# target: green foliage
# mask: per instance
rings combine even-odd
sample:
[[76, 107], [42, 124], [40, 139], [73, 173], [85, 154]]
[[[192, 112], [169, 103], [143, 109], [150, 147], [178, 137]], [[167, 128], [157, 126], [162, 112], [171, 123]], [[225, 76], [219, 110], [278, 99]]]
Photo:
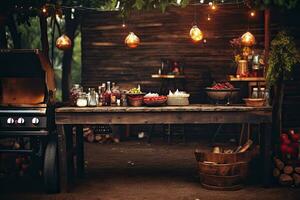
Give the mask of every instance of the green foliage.
[[272, 86], [284, 80], [288, 80], [290, 77], [293, 70], [293, 68], [299, 61], [298, 53], [296, 47], [295, 43], [292, 37], [288, 35], [285, 31], [280, 31], [272, 41], [271, 44], [271, 49], [269, 57], [269, 65], [267, 73], [267, 82], [269, 86]]
[[295, 8], [299, 2], [299, 0], [255, 0], [255, 5], [260, 8], [263, 9], [267, 8], [268, 7], [275, 6], [283, 8], [290, 9]]

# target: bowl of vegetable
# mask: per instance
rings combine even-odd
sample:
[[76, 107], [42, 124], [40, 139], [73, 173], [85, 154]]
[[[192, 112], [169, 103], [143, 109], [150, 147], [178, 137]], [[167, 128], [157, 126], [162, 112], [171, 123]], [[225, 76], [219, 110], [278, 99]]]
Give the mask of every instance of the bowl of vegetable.
[[210, 87], [205, 88], [205, 91], [208, 97], [212, 99], [218, 101], [216, 102], [223, 100], [228, 100], [228, 103], [230, 98], [238, 93], [239, 89], [240, 88], [235, 88], [233, 85], [228, 82], [224, 83], [217, 83]]
[[151, 106], [161, 106], [165, 104], [167, 100], [167, 97], [165, 96], [160, 96], [159, 94], [155, 93], [149, 93], [144, 96], [143, 101], [146, 104], [144, 105]]

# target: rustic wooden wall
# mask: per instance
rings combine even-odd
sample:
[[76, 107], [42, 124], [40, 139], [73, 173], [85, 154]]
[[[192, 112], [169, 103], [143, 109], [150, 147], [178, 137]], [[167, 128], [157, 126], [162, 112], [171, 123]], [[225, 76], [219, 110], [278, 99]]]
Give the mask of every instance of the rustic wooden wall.
[[[210, 85], [213, 80], [220, 81], [225, 80], [227, 75], [235, 72], [235, 68], [232, 61], [232, 51], [229, 41], [234, 38], [242, 35], [245, 31], [249, 30], [256, 36], [258, 43], [257, 47], [262, 49], [263, 41], [263, 13], [259, 13], [254, 19], [249, 19], [247, 9], [235, 6], [220, 6], [217, 11], [213, 12], [206, 6], [197, 6], [196, 13], [197, 24], [204, 33], [207, 43], [193, 44], [189, 37], [189, 30], [193, 24], [194, 14], [194, 7], [188, 7], [184, 9], [172, 8], [167, 10], [164, 14], [157, 11], [133, 13], [127, 21], [128, 27], [124, 29], [121, 28], [122, 19], [118, 17], [118, 13], [114, 12], [93, 12], [86, 14], [83, 20], [82, 27], [82, 84], [87, 87], [99, 85], [103, 81], [111, 80], [127, 87], [131, 84], [141, 84], [143, 89], [147, 91], [158, 91], [160, 84], [160, 80], [150, 78], [152, 74], [157, 73], [161, 60], [166, 58], [180, 61], [184, 63], [186, 76], [188, 77], [186, 81], [186, 87], [188, 91], [192, 96], [192, 102], [205, 102], [206, 98], [203, 88]], [[141, 45], [135, 49], [129, 49], [124, 44], [124, 39], [129, 31], [133, 31], [141, 38]], [[207, 16], [210, 12], [211, 21], [207, 21]]]
[[[90, 12], [85, 14], [82, 24], [82, 84], [86, 87], [94, 87], [108, 80], [115, 81], [125, 88], [140, 84], [145, 91], [158, 91], [160, 84], [159, 80], [151, 78], [151, 74], [157, 73], [161, 59], [174, 59], [185, 63], [185, 73], [188, 78], [186, 82], [187, 91], [191, 93], [192, 102], [206, 102], [206, 97], [203, 88], [211, 84], [213, 80], [219, 81], [226, 79], [227, 75], [236, 72], [232, 60], [232, 50], [229, 43], [231, 39], [239, 36], [249, 29], [255, 36], [258, 43], [256, 47], [263, 50], [263, 13], [259, 12], [255, 18], [249, 20], [247, 8], [232, 6], [220, 6], [216, 12], [211, 12], [207, 6], [197, 6], [196, 11], [196, 17], [198, 25], [204, 33], [207, 43], [193, 44], [189, 37], [189, 30], [193, 24], [194, 14], [194, 7], [188, 7], [184, 9], [170, 8], [164, 14], [157, 11], [134, 13], [126, 20], [127, 28], [121, 28], [122, 21], [117, 12]], [[295, 81], [287, 83], [283, 115], [284, 128], [300, 127], [300, 93], [300, 81]], [[124, 44], [124, 39], [129, 31], [134, 31], [140, 38], [142, 42], [137, 49], [129, 49]], [[285, 14], [271, 12], [271, 27], [272, 38], [279, 29]], [[299, 26], [295, 25], [295, 18], [299, 17], [299, 14], [288, 16], [289, 26], [296, 37], [296, 43], [300, 46], [300, 36]], [[207, 21], [207, 14], [211, 15], [212, 21]]]

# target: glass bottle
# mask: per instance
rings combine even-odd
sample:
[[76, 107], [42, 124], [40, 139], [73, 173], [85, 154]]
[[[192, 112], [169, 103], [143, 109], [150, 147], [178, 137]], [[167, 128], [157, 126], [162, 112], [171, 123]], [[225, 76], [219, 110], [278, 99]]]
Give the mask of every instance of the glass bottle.
[[121, 95], [121, 106], [125, 106], [125, 108], [128, 104], [127, 103], [127, 98], [125, 93], [124, 91]]
[[113, 81], [112, 83], [111, 92], [111, 106], [116, 106], [117, 98], [117, 92], [116, 85]]
[[104, 106], [105, 104], [105, 100], [104, 96], [105, 90], [105, 83], [103, 84], [102, 85], [98, 87], [99, 100], [98, 101], [98, 106]]
[[89, 106], [93, 107], [98, 105], [98, 97], [99, 99], [97, 92], [96, 93], [95, 88], [89, 88], [88, 99], [88, 106]]
[[254, 98], [254, 99], [259, 97], [258, 90], [258, 88], [254, 87], [252, 93], [252, 98]]
[[104, 94], [105, 104], [106, 106], [110, 106], [111, 104], [111, 87], [110, 83], [111, 85], [110, 81], [107, 81], [107, 85], [106, 90]]

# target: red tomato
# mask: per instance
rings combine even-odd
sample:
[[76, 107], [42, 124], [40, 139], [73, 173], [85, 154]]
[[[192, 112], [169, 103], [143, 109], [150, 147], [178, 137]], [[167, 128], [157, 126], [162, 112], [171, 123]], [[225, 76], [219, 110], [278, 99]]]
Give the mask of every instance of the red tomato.
[[283, 144], [280, 146], [281, 150], [282, 155], [283, 154], [287, 154], [288, 150], [288, 145]]

